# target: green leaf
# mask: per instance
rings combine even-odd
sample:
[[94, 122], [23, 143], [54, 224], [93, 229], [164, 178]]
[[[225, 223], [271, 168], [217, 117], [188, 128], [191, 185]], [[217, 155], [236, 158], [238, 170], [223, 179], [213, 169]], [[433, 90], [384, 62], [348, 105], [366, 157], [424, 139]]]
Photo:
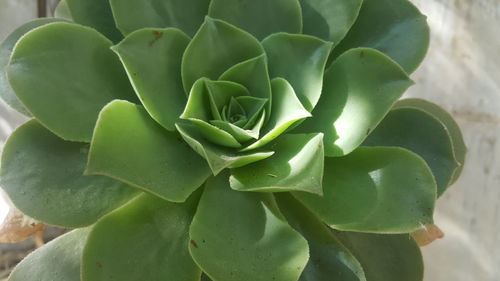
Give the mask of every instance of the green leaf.
[[229, 104], [231, 97], [246, 96], [249, 94], [247, 89], [243, 86], [237, 83], [226, 81], [212, 81], [206, 78], [201, 78], [196, 81], [191, 89], [186, 106], [180, 117], [182, 119], [194, 118], [206, 121], [213, 120], [221, 120], [221, 114], [223, 107]]
[[360, 262], [365, 272], [367, 280], [372, 281], [422, 281], [424, 268], [422, 256], [419, 248], [413, 239], [407, 234], [398, 235], [378, 234], [371, 234], [348, 232], [335, 232], [336, 236], [347, 246]]
[[302, 33], [302, 19], [301, 8], [298, 0], [242, 0], [238, 1], [230, 0], [212, 0], [209, 9], [209, 16], [213, 18], [217, 18], [228, 22], [249, 32], [260, 40], [271, 34], [279, 32]]
[[250, 140], [258, 138], [259, 134], [258, 129], [257, 131], [247, 130], [241, 128], [233, 124], [226, 121], [216, 120], [211, 120], [210, 123], [218, 128], [219, 128], [232, 135], [238, 142], [239, 143], [243, 143]]
[[73, 21], [73, 17], [72, 17], [70, 9], [66, 0], [61, 0], [57, 5], [54, 11], [54, 17], [57, 18], [65, 19], [71, 21]]
[[466, 156], [467, 148], [463, 138], [460, 128], [456, 122], [450, 114], [445, 110], [439, 106], [426, 100], [415, 98], [399, 100], [395, 105], [395, 108], [399, 108], [408, 107], [417, 108], [426, 112], [436, 118], [445, 126], [448, 133], [450, 137], [452, 142], [454, 155], [456, 160], [460, 165], [455, 171], [452, 178], [450, 184], [453, 184], [457, 180], [461, 173], [464, 166]]
[[84, 176], [83, 174], [86, 164], [89, 144], [64, 141], [47, 130], [36, 121], [32, 120], [18, 128], [9, 138], [3, 151], [0, 173], [0, 185], [7, 193], [17, 208], [29, 216], [48, 224], [69, 227], [79, 227], [93, 224], [99, 218], [137, 195], [136, 190], [124, 184], [102, 176]]
[[208, 11], [210, 0], [139, 0], [109, 0], [118, 29], [125, 35], [142, 28], [161, 28], [172, 27], [180, 29], [191, 36], [196, 32], [202, 23], [204, 18]]
[[190, 229], [191, 242], [189, 246], [190, 253], [195, 261], [212, 280], [267, 281], [271, 280], [282, 281], [294, 281], [298, 279], [308, 260], [308, 249], [307, 242], [285, 222], [278, 217], [264, 204], [262, 195], [258, 193], [247, 193], [230, 190], [227, 172], [208, 180]]
[[453, 175], [455, 171], [460, 165], [455, 159], [453, 151], [452, 141], [445, 127], [440, 121], [424, 111], [413, 107], [397, 107], [389, 112], [389, 113], [365, 141], [362, 145], [375, 146], [396, 146], [405, 148], [421, 156], [427, 163], [433, 172], [437, 185], [438, 197], [442, 194], [450, 184]]
[[238, 148], [243, 147], [234, 136], [226, 131], [208, 123], [202, 120], [193, 118], [187, 118], [185, 119], [193, 123], [197, 128], [197, 129], [205, 139], [217, 145], [220, 145], [226, 147], [234, 148]]
[[189, 92], [194, 82], [200, 78], [205, 77], [215, 80], [229, 68], [234, 65], [244, 61], [258, 56], [264, 53], [263, 49], [258, 40], [248, 33], [225, 22], [207, 17], [205, 21], [188, 46], [184, 54], [182, 61], [182, 75], [185, 92]]
[[125, 101], [114, 101], [106, 106], [101, 112], [96, 127], [90, 150], [86, 173], [104, 175], [122, 181], [167, 200], [175, 202], [182, 202], [207, 179], [210, 173], [205, 161], [193, 151], [174, 133], [165, 130], [152, 120], [142, 107]]
[[13, 89], [20, 100], [33, 115], [37, 119], [50, 130], [64, 139], [72, 141], [90, 141], [95, 123], [100, 109], [111, 100], [119, 98], [132, 100], [136, 100], [135, 94], [117, 57], [109, 48], [112, 43], [96, 31], [90, 28], [70, 23], [49, 23], [26, 34], [17, 44], [14, 49], [8, 70], [9, 81]]
[[335, 229], [364, 232], [385, 233], [405, 233], [410, 232], [432, 222], [432, 218], [436, 194], [436, 186], [433, 175], [423, 159], [408, 150], [395, 147], [361, 147], [344, 157], [338, 158], [326, 158], [323, 185], [324, 197], [302, 192], [293, 192], [293, 195], [326, 223]]
[[268, 158], [274, 154], [274, 152], [261, 150], [245, 153], [238, 152], [231, 149], [216, 145], [204, 139], [192, 124], [178, 123], [176, 125], [178, 131], [191, 148], [204, 158], [205, 158], [213, 174], [216, 175], [225, 168], [235, 168], [239, 167]]
[[266, 111], [269, 114], [271, 110], [271, 87], [267, 64], [267, 58], [265, 54], [260, 55], [260, 56], [244, 61], [233, 66], [224, 72], [219, 78], [219, 80], [232, 81], [241, 84], [247, 88], [251, 96], [265, 99], [267, 100]]
[[313, 117], [308, 119], [296, 129], [296, 132], [306, 133], [313, 132], [324, 132], [325, 154], [329, 156], [342, 156], [348, 154], [361, 144], [373, 128], [379, 123], [407, 88], [413, 83], [407, 75], [397, 64], [381, 53], [373, 49], [360, 48], [347, 51], [334, 62], [325, 74], [323, 91], [320, 101], [312, 113]]
[[311, 116], [311, 115], [302, 105], [296, 95], [293, 88], [285, 79], [280, 78], [276, 78], [271, 81], [273, 100], [271, 111], [272, 111], [270, 118], [264, 126], [262, 130], [265, 134], [258, 140], [240, 151], [247, 151], [262, 147], [276, 138], [292, 125], [297, 122]]
[[428, 48], [430, 35], [429, 28], [426, 21], [426, 16], [422, 15], [416, 7], [409, 0], [364, 0], [357, 20], [346, 36], [334, 50], [333, 55], [335, 57], [340, 55], [347, 50], [358, 47], [365, 47], [374, 48], [384, 53], [400, 64], [404, 68], [407, 73], [412, 73], [419, 65], [425, 56]]
[[279, 192], [286, 191], [303, 191], [322, 195], [323, 191], [322, 186], [324, 155], [322, 139], [322, 134], [288, 134], [276, 140], [269, 148], [276, 152], [274, 155], [266, 159], [231, 171], [230, 184], [232, 189], [242, 191]]
[[267, 37], [262, 43], [267, 55], [269, 63], [270, 78], [280, 77], [286, 79], [293, 87], [299, 99], [308, 111], [312, 111], [320, 98], [323, 82], [323, 78], [325, 66], [332, 47], [332, 43], [324, 41], [312, 36], [297, 34], [278, 33]]
[[290, 195], [287, 193], [280, 193], [275, 195], [280, 209], [286, 218], [289, 224], [305, 238], [307, 239], [310, 250], [310, 259], [299, 280], [300, 281], [329, 281], [333, 280], [340, 281], [366, 281], [363, 269], [360, 264], [352, 254], [342, 244], [333, 234], [330, 229], [321, 222], [317, 217]]
[[80, 281], [80, 267], [82, 251], [90, 229], [78, 229], [59, 237], [34, 251], [18, 264], [9, 277], [8, 281], [52, 281], [56, 280], [73, 281]]
[[[141, 280], [156, 281], [166, 280], [187, 281], [200, 281], [201, 271], [191, 257], [188, 250], [189, 238], [189, 227], [195, 212], [199, 197], [199, 191], [190, 197], [185, 203], [171, 203], [158, 198], [145, 194], [100, 220], [93, 228], [84, 250], [82, 266], [82, 281], [99, 281], [110, 280], [133, 281]], [[123, 270], [126, 265], [133, 266], [133, 270]]]
[[124, 37], [116, 27], [109, 1], [105, 0], [65, 0], [71, 18], [74, 22], [94, 28], [115, 43], [119, 41]]
[[175, 131], [175, 123], [181, 113], [187, 101], [183, 88], [181, 74], [180, 75], [182, 55], [190, 40], [186, 35], [179, 30], [171, 28], [165, 29], [144, 29], [133, 32], [120, 43], [112, 48], [119, 56], [123, 64], [139, 98], [151, 117], [165, 128], [171, 131]]
[[23, 35], [32, 30], [43, 25], [55, 22], [60, 22], [60, 19], [44, 18], [46, 19], [39, 19], [26, 23], [15, 30], [0, 44], [0, 98], [6, 102], [9, 106], [21, 113], [27, 116], [32, 116], [29, 112], [19, 100], [14, 92], [11, 87], [7, 79], [7, 75], [6, 68], [9, 62], [14, 46]]
[[363, 1], [361, 0], [338, 0], [334, 1], [328, 0], [301, 0], [300, 3], [302, 8], [303, 20], [303, 33], [315, 36], [324, 40], [333, 42], [336, 44], [344, 37], [354, 23], [357, 17]]

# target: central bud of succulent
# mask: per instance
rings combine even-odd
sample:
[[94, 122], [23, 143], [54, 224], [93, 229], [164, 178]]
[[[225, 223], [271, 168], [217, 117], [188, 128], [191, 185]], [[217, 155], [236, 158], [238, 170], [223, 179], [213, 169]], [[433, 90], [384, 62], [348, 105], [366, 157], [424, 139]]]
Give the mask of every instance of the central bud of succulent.
[[213, 81], [206, 78], [201, 78], [196, 81], [191, 90], [186, 108], [180, 118], [188, 121], [197, 127], [203, 137], [213, 143], [224, 147], [241, 148], [249, 143], [258, 139], [266, 117], [266, 112], [265, 107], [269, 99], [256, 97], [251, 94], [246, 87], [238, 83], [227, 81]]

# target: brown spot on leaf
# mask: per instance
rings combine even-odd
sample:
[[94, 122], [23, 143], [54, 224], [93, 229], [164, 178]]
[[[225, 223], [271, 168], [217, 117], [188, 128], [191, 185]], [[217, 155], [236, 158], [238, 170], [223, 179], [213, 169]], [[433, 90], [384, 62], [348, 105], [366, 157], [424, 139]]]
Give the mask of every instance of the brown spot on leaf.
[[190, 243], [196, 248], [198, 248], [199, 247], [197, 243], [195, 242], [197, 241], [191, 240], [190, 239]]
[[153, 46], [163, 35], [163, 32], [155, 30], [153, 31], [152, 32], [152, 33], [154, 37], [154, 39], [149, 42], [149, 46]]
[[367, 137], [370, 133], [371, 131], [371, 130], [369, 127], [366, 132]]
[[102, 268], [102, 264], [100, 262], [96, 262], [96, 266], [99, 268]]
[[361, 51], [359, 55], [362, 59], [365, 55], [365, 52], [363, 51]]

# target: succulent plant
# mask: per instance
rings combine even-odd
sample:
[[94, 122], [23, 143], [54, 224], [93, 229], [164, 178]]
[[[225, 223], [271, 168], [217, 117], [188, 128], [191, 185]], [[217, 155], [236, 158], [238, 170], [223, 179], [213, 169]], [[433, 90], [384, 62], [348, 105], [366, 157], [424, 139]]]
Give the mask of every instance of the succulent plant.
[[3, 152], [0, 184], [17, 207], [27, 215], [47, 224], [76, 229], [30, 254], [12, 273], [10, 281], [50, 280], [83, 281], [117, 280], [312, 281], [332, 280], [405, 281], [422, 280], [423, 263], [419, 248], [409, 234], [431, 224], [435, 201], [459, 176], [466, 153], [460, 130], [450, 115], [438, 106], [420, 99], [398, 100], [413, 82], [408, 75], [418, 67], [426, 52], [430, 35], [425, 17], [408, 0], [62, 0], [54, 18], [31, 21], [13, 32], [0, 47], [0, 96], [17, 111], [33, 118], [10, 135]]

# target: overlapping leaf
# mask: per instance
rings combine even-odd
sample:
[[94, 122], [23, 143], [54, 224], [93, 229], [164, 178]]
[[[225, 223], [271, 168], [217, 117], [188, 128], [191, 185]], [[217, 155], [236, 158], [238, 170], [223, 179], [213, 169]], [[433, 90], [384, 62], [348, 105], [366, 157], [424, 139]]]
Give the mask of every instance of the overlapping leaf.
[[344, 52], [352, 48], [363, 47], [374, 48], [384, 53], [396, 61], [404, 68], [407, 73], [413, 72], [419, 65], [423, 59], [427, 51], [429, 43], [429, 28], [426, 22], [426, 17], [408, 0], [364, 0], [360, 11], [356, 21], [346, 36], [336, 48], [333, 54], [334, 57], [340, 56]]
[[64, 141], [47, 130], [36, 121], [32, 120], [17, 129], [11, 136], [7, 142], [2, 155], [2, 166], [0, 172], [0, 184], [18, 208], [26, 214], [45, 223], [67, 227], [79, 227], [92, 224], [100, 217], [128, 201], [138, 193], [135, 189], [117, 181], [101, 176], [83, 176], [86, 165], [89, 144]]
[[210, 5], [209, 16], [223, 20], [251, 33], [257, 38], [261, 40], [267, 36], [274, 33], [280, 32], [297, 33], [301, 33], [302, 29], [302, 19], [301, 8], [298, 0], [242, 0], [238, 1], [230, 0], [212, 0]]
[[297, 132], [324, 132], [325, 153], [328, 156], [342, 156], [348, 154], [361, 144], [367, 136], [376, 126], [408, 87], [413, 83], [399, 66], [383, 54], [373, 49], [360, 48], [347, 51], [332, 64], [325, 74], [323, 92], [318, 104], [312, 113], [313, 117], [305, 121], [301, 126], [296, 129]]
[[[143, 28], [163, 28], [170, 27], [179, 28], [190, 36], [194, 35], [203, 21], [204, 17], [207, 13], [210, 0], [171, 0], [167, 1], [161, 0], [105, 0], [104, 2], [110, 2], [116, 25], [123, 34], [127, 35], [136, 30]], [[78, 0], [82, 2], [87, 0]]]
[[266, 205], [262, 196], [257, 193], [247, 193], [230, 190], [227, 173], [222, 173], [218, 176], [208, 180], [190, 229], [191, 242], [189, 248], [194, 260], [212, 280], [267, 281], [271, 280], [282, 281], [298, 280], [308, 260], [308, 249], [307, 242], [285, 222], [274, 214]]
[[52, 281], [56, 280], [73, 281], [80, 281], [80, 267], [82, 252], [90, 229], [78, 229], [59, 237], [33, 252], [17, 265], [9, 277], [8, 281]]
[[[188, 251], [189, 238], [188, 230], [197, 205], [200, 193], [198, 192], [184, 203], [170, 203], [159, 198], [144, 194], [123, 207], [102, 219], [94, 226], [86, 244], [82, 264], [82, 281], [104, 281], [110, 280], [135, 281], [139, 280], [158, 281], [167, 280], [190, 281], [199, 281], [201, 272], [192, 259]], [[123, 270], [126, 264], [133, 266], [133, 270]]]
[[440, 121], [424, 111], [413, 107], [397, 107], [389, 112], [389, 113], [374, 131], [370, 135], [366, 140], [363, 145], [378, 146], [397, 146], [406, 148], [420, 155], [427, 163], [432, 170], [436, 180], [438, 196], [442, 194], [450, 184], [452, 177], [459, 165], [454, 156], [452, 141], [445, 126]]
[[18, 98], [33, 115], [37, 119], [50, 130], [64, 139], [74, 141], [90, 141], [95, 123], [99, 112], [102, 107], [113, 99], [126, 99], [135, 101], [136, 97], [123, 69], [116, 55], [109, 49], [112, 43], [103, 36], [93, 29], [79, 25], [63, 22], [47, 24], [28, 33], [16, 44], [8, 69], [8, 75], [9, 81]]
[[62, 21], [59, 19], [54, 19], [48, 18], [44, 19], [39, 19], [26, 23], [15, 30], [0, 44], [0, 98], [6, 102], [10, 106], [19, 112], [27, 116], [32, 116], [19, 100], [12, 89], [7, 79], [7, 66], [9, 62], [12, 51], [15, 45], [20, 38], [25, 34], [33, 29], [43, 25], [55, 22]]
[[91, 145], [86, 173], [109, 176], [132, 185], [170, 201], [182, 202], [205, 181], [210, 172], [206, 162], [193, 151], [175, 134], [165, 130], [153, 121], [142, 107], [125, 101], [115, 101], [104, 107], [99, 117]]
[[385, 233], [406, 233], [432, 222], [432, 217], [436, 195], [436, 185], [432, 174], [425, 161], [410, 151], [394, 147], [363, 147], [357, 149], [347, 156], [339, 158], [326, 158], [323, 185], [323, 196], [300, 192], [293, 192], [293, 195], [326, 223], [336, 229], [364, 232]]

